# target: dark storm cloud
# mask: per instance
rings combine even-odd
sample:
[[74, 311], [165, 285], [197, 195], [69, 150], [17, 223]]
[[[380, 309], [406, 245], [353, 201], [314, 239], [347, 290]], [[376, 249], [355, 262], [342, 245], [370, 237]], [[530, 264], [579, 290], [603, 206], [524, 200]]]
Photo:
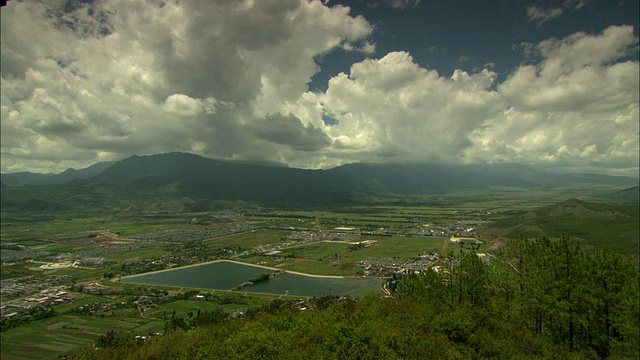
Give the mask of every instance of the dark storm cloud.
[[295, 116], [291, 114], [285, 116], [278, 114], [268, 116], [263, 120], [254, 125], [253, 132], [257, 138], [266, 140], [275, 143], [287, 146], [294, 150], [303, 151], [317, 151], [330, 145], [332, 140], [321, 130], [310, 125], [306, 126]]

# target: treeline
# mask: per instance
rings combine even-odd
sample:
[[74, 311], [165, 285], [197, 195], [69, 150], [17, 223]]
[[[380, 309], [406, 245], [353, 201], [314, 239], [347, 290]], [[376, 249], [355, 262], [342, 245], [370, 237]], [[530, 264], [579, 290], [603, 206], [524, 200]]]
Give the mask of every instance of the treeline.
[[9, 318], [3, 317], [0, 321], [0, 333], [11, 328], [21, 326], [28, 323], [35, 321], [42, 320], [53, 317], [57, 315], [56, 311], [52, 308], [35, 307], [28, 310], [26, 314], [17, 315]]
[[184, 320], [171, 319], [164, 336], [154, 337], [143, 344], [102, 341], [99, 350], [89, 345], [72, 357], [78, 359], [238, 359], [251, 358], [274, 359], [485, 359], [498, 358], [537, 359], [541, 358], [568, 359], [633, 359], [639, 357], [638, 342], [638, 269], [633, 263], [610, 251], [586, 251], [570, 239], [555, 241], [541, 239], [536, 241], [518, 240], [510, 243], [486, 263], [473, 253], [461, 253], [444, 259], [438, 273], [431, 270], [397, 279], [390, 285], [394, 290], [394, 298], [365, 298], [358, 302], [350, 299], [316, 299], [314, 311], [301, 311], [285, 302], [277, 300], [265, 307], [247, 312], [246, 317], [231, 319], [220, 312], [196, 314]]
[[512, 241], [495, 256], [491, 257], [489, 266], [473, 253], [463, 253], [454, 257], [445, 258], [440, 274], [430, 271], [420, 275], [412, 275], [396, 283], [398, 296], [444, 311], [468, 308], [481, 309], [490, 313], [506, 323], [522, 325], [529, 331], [554, 345], [564, 347], [571, 351], [595, 352], [601, 359], [615, 353], [638, 354], [638, 280], [638, 268], [629, 261], [609, 250], [586, 251], [576, 242], [566, 238], [556, 241], [547, 239], [531, 240], [523, 239]]
[[261, 274], [248, 280], [248, 282], [253, 283], [257, 283], [269, 280], [271, 277], [271, 273], [264, 273], [262, 274]]

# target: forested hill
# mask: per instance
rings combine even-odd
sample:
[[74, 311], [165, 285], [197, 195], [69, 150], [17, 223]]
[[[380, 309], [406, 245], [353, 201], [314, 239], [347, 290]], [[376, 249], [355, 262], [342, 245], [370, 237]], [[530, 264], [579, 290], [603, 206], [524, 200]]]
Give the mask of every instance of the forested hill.
[[564, 235], [570, 235], [591, 247], [612, 249], [625, 254], [633, 254], [637, 256], [640, 242], [640, 224], [638, 223], [640, 206], [638, 203], [625, 205], [617, 205], [597, 203], [571, 199], [560, 203], [530, 211], [525, 214], [493, 222], [481, 230], [485, 235], [491, 234], [515, 238], [520, 236], [529, 237], [553, 237], [558, 238]]
[[586, 251], [576, 243], [568, 240], [553, 241], [541, 240], [514, 240], [493, 256], [489, 265], [473, 253], [464, 253], [444, 258], [439, 273], [431, 270], [391, 282], [392, 298], [338, 299], [325, 298], [303, 301], [304, 312], [298, 301], [275, 300], [263, 308], [250, 311], [243, 318], [233, 318], [219, 310], [194, 314], [186, 318], [167, 319], [164, 335], [152, 337], [142, 344], [127, 333], [110, 333], [80, 351], [72, 359], [423, 359], [637, 359], [639, 355], [638, 310], [638, 269], [613, 251]]
[[[464, 189], [482, 189], [487, 187], [547, 189], [585, 183], [615, 185], [620, 187], [637, 185], [638, 179], [598, 175], [567, 175], [551, 174], [514, 164], [461, 166], [424, 164], [351, 164], [327, 170], [306, 170], [292, 168], [231, 163], [184, 153], [169, 153], [149, 156], [134, 156], [115, 163], [91, 167], [92, 171], [101, 170], [87, 179], [76, 176], [73, 181], [60, 184], [35, 186], [37, 181], [30, 182], [31, 186], [13, 186], [11, 174], [3, 174], [2, 181], [6, 186], [2, 194], [2, 211], [56, 211], [68, 209], [107, 208], [111, 205], [125, 202], [146, 205], [152, 200], [165, 203], [187, 198], [196, 210], [206, 210], [218, 202], [240, 202], [262, 206], [311, 208], [387, 200], [406, 201], [413, 195], [438, 194]], [[91, 172], [84, 168], [82, 172], [84, 177]], [[62, 174], [54, 176], [61, 180]]]

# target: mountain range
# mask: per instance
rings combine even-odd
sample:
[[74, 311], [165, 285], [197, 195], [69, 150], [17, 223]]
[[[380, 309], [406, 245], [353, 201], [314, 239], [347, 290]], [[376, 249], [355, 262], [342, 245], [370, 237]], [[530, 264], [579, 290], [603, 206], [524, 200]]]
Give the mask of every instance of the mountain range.
[[184, 200], [198, 203], [206, 208], [211, 201], [239, 201], [260, 206], [308, 208], [373, 202], [391, 198], [396, 200], [418, 195], [443, 194], [452, 191], [493, 187], [548, 189], [584, 184], [616, 185], [621, 188], [638, 186], [637, 178], [588, 174], [556, 174], [535, 170], [526, 166], [513, 164], [465, 165], [422, 164], [349, 164], [326, 170], [311, 170], [220, 161], [186, 153], [176, 152], [145, 156], [133, 156], [117, 162], [95, 164], [85, 169], [76, 170], [70, 169], [58, 175], [48, 175], [28, 173], [2, 174], [2, 211], [61, 209], [75, 205], [102, 206], [107, 203], [133, 201], [143, 202]]
[[72, 181], [78, 179], [84, 179], [96, 176], [115, 163], [115, 161], [109, 162], [100, 162], [83, 169], [75, 170], [77, 169], [70, 168], [59, 174], [45, 174], [26, 172], [22, 172], [5, 174], [1, 174], [0, 177], [1, 183], [7, 186], [40, 185], [60, 184]]

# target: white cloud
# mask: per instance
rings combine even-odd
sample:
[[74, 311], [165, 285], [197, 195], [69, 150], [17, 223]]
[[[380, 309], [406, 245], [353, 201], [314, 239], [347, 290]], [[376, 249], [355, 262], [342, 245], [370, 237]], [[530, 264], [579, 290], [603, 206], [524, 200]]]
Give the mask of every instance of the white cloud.
[[467, 135], [501, 107], [499, 98], [495, 92], [488, 90], [494, 80], [495, 74], [487, 70], [472, 75], [457, 70], [451, 78], [443, 78], [435, 71], [419, 67], [407, 52], [393, 52], [378, 60], [366, 60], [352, 66], [350, 75], [342, 74], [330, 80], [326, 94], [307, 94], [323, 107], [319, 110], [312, 101], [306, 102], [314, 108], [306, 108], [306, 114], [312, 114], [313, 110], [331, 114], [339, 123], [325, 129], [335, 142], [335, 146], [331, 149], [334, 165], [338, 162], [367, 161], [406, 161], [411, 160], [456, 161], [463, 150], [471, 145]]
[[534, 5], [527, 7], [526, 16], [528, 22], [535, 22], [537, 26], [539, 26], [562, 15], [565, 10], [580, 10], [592, 0], [566, 0], [561, 4], [556, 4], [557, 6], [553, 6], [545, 9]]
[[199, 114], [203, 111], [205, 111], [209, 114], [214, 114], [217, 101], [213, 98], [201, 99], [195, 99], [183, 94], [173, 94], [168, 97], [162, 106], [163, 109], [168, 112], [176, 115], [185, 116], [195, 116]]
[[[308, 83], [319, 70], [315, 58], [341, 47], [372, 54], [375, 48], [369, 37], [373, 29], [363, 17], [351, 17], [346, 7], [329, 8], [319, 1], [168, 2], [162, 7], [150, 1], [122, 0], [91, 4], [106, 17], [79, 33], [58, 24], [60, 18], [73, 19], [73, 13], [46, 19], [46, 2], [12, 2], [1, 12], [2, 102], [2, 172], [31, 171], [52, 172], [132, 155], [186, 150], [211, 157], [270, 160], [307, 168], [328, 167], [350, 162], [373, 161], [524, 162], [623, 173], [638, 173], [638, 63], [619, 60], [637, 49], [637, 40], [630, 26], [610, 27], [598, 35], [578, 33], [562, 39], [551, 39], [527, 47], [539, 60], [517, 68], [501, 83], [496, 85], [497, 74], [487, 68], [472, 73], [456, 70], [450, 78], [418, 65], [407, 52], [392, 52], [377, 59], [368, 59], [352, 65], [349, 74], [340, 74], [330, 79], [326, 92], [308, 92]], [[106, 22], [112, 34], [106, 36], [94, 31]], [[323, 116], [337, 120], [337, 124], [325, 125]], [[74, 10], [88, 16], [87, 7]]]
[[593, 36], [582, 33], [578, 33], [561, 40], [549, 40], [541, 42], [536, 48], [544, 59], [540, 64], [521, 67], [504, 82], [500, 86], [501, 93], [516, 107], [531, 110], [599, 111], [628, 105], [637, 101], [638, 84], [637, 71], [637, 63], [630, 62], [612, 63], [617, 59], [628, 54], [631, 47], [637, 45], [637, 39], [633, 34], [633, 28], [626, 26], [620, 27], [609, 27], [599, 36]]
[[526, 13], [527, 21], [534, 22], [539, 26], [559, 16], [563, 13], [563, 9], [558, 7], [553, 7], [548, 9], [544, 9], [540, 7], [534, 6], [529, 6]]
[[564, 39], [543, 41], [534, 48], [543, 59], [537, 65], [522, 65], [494, 90], [496, 74], [487, 69], [471, 74], [458, 70], [449, 78], [442, 77], [435, 71], [422, 68], [415, 63], [409, 54], [402, 52], [391, 53], [378, 60], [369, 59], [353, 65], [350, 74], [341, 74], [330, 80], [328, 90], [323, 94], [307, 93], [299, 110], [293, 110], [300, 118], [319, 123], [324, 112], [339, 121], [325, 130], [334, 139], [334, 146], [323, 154], [322, 163], [334, 165], [346, 162], [363, 161], [519, 162], [593, 171], [597, 167], [615, 173], [636, 174], [638, 166], [638, 62], [615, 62], [638, 44], [631, 27], [609, 27], [600, 35], [575, 34]]
[[354, 51], [369, 55], [374, 53], [376, 49], [376, 45], [373, 43], [368, 42], [370, 41], [366, 41], [364, 42], [358, 46], [353, 44], [349, 42], [345, 42], [342, 46], [343, 50], [348, 51]]
[[[12, 2], [2, 9], [2, 171], [61, 171], [70, 164], [77, 167], [90, 165], [96, 159], [118, 159], [129, 155], [181, 150], [198, 152], [211, 157], [242, 158], [280, 156], [306, 147], [298, 143], [291, 146], [278, 142], [260, 142], [251, 137], [269, 115], [279, 112], [282, 103], [296, 101], [307, 89], [307, 84], [318, 69], [315, 58], [343, 44], [350, 44], [359, 51], [370, 52], [376, 46], [364, 40], [373, 30], [363, 17], [350, 17], [348, 8], [338, 6], [330, 8], [317, 1], [295, 0], [271, 2], [261, 1], [213, 2], [165, 2], [124, 0], [119, 1], [100, 1], [65, 12], [57, 2]], [[109, 34], [99, 32], [103, 25], [108, 27]]]
[[637, 62], [615, 62], [637, 46], [638, 40], [629, 26], [606, 28], [601, 35], [575, 34], [564, 39], [543, 41], [535, 47], [543, 59], [539, 64], [522, 66], [498, 86], [498, 90], [509, 106], [508, 110], [488, 123], [486, 128], [477, 130], [473, 137], [476, 143], [482, 144], [481, 151], [469, 151], [470, 157], [500, 160], [505, 156], [512, 161], [542, 161], [564, 166], [572, 164], [573, 168], [582, 167], [626, 168], [629, 175], [638, 172], [638, 115], [639, 75]]

